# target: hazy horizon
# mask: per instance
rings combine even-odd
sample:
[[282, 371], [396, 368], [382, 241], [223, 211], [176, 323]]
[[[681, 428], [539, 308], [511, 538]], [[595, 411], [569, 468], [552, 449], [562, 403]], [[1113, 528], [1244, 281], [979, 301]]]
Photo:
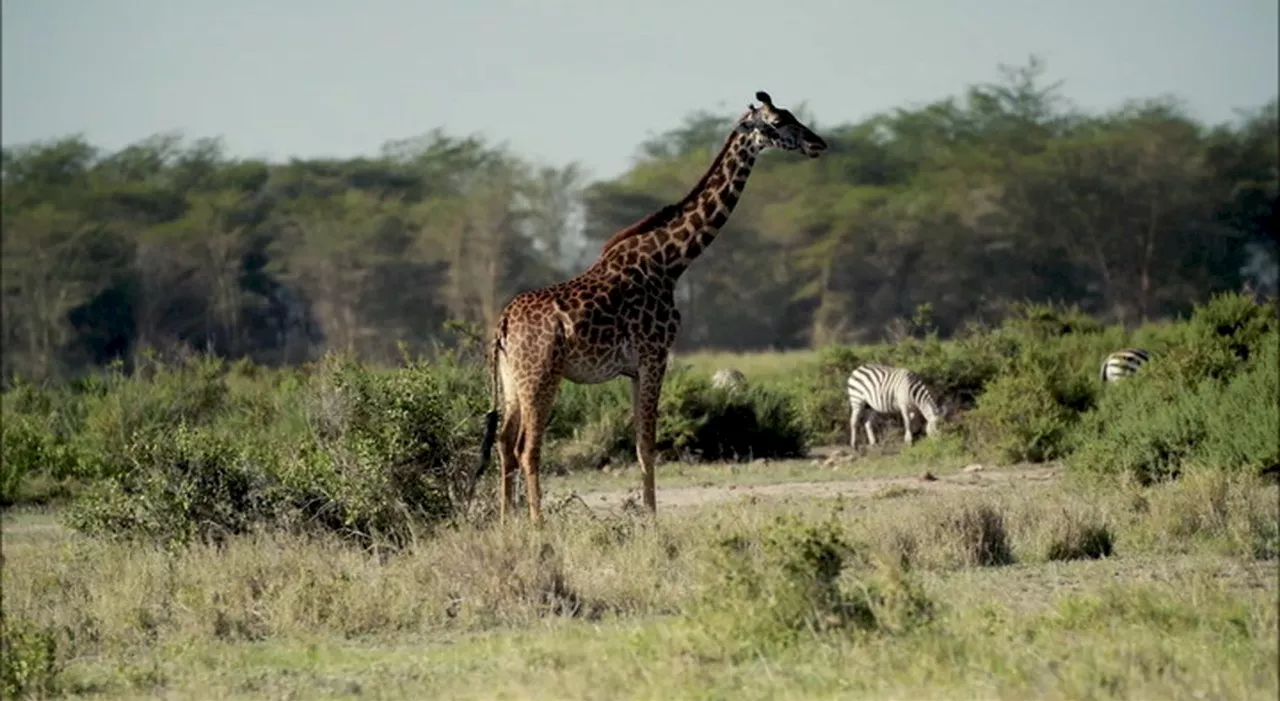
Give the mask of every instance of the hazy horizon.
[[1126, 100], [1172, 95], [1184, 100], [1191, 115], [1210, 124], [1229, 121], [1238, 109], [1258, 108], [1277, 95], [1277, 4], [1272, 0], [1237, 0], [1221, 3], [1168, 0], [1084, 1], [1033, 6], [1023, 0], [989, 0], [977, 6], [926, 0], [890, 4], [802, 0], [778, 4], [744, 0], [729, 6], [704, 0], [661, 0], [644, 6], [553, 0], [534, 5], [498, 0], [422, 4], [398, 1], [277, 0], [271, 3], [69, 0], [60, 3], [2, 0], [2, 134], [5, 147], [80, 134], [96, 146], [113, 151], [158, 133], [180, 131], [189, 139], [221, 136], [230, 156], [271, 159], [376, 155], [384, 143], [441, 128], [455, 136], [478, 134], [534, 160], [557, 164], [579, 161], [597, 179], [625, 172], [639, 143], [699, 110], [738, 111], [762, 88], [784, 106], [804, 104], [820, 125], [858, 121], [875, 113], [961, 94], [969, 85], [998, 79], [997, 64], [1023, 65], [1033, 53], [1047, 61], [1047, 81], [1063, 80], [1063, 97], [1091, 113], [1118, 107]]

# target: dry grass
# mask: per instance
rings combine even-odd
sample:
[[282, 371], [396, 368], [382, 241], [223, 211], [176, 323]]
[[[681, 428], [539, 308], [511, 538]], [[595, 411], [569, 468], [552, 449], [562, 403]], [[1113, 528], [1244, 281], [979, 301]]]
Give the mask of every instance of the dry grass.
[[[661, 698], [700, 696], [840, 698], [1274, 698], [1277, 681], [1277, 582], [1274, 558], [1278, 512], [1276, 488], [1251, 480], [1199, 477], [1152, 489], [1095, 489], [1064, 482], [992, 482], [974, 493], [872, 492], [870, 498], [743, 502], [664, 512], [657, 524], [622, 514], [562, 508], [541, 533], [516, 525], [448, 530], [398, 553], [361, 551], [330, 541], [264, 535], [173, 552], [76, 538], [50, 527], [48, 516], [6, 517], [3, 612], [7, 623], [56, 638], [56, 690], [122, 697], [163, 693], [166, 698], [378, 697]], [[772, 601], [733, 594], [708, 566], [725, 537], [761, 544], [788, 532], [786, 524], [830, 523], [854, 553], [838, 579], [842, 591], [853, 594], [886, 576], [917, 585], [937, 614], [921, 627], [850, 633], [810, 632], [774, 644], [751, 636], [726, 643], [725, 616], [706, 617], [695, 603], [719, 597], [729, 620], [749, 618]], [[778, 567], [752, 576], [778, 577]]]

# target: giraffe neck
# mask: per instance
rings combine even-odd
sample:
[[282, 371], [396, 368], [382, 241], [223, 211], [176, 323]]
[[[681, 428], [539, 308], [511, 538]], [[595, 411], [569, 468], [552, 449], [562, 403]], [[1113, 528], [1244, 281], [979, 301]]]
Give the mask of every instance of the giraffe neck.
[[688, 203], [683, 209], [682, 216], [668, 227], [670, 238], [665, 247], [666, 257], [679, 265], [681, 272], [711, 244], [736, 207], [748, 181], [760, 149], [751, 136], [735, 131], [731, 135], [699, 184], [686, 199]]
[[633, 226], [616, 234], [605, 246], [600, 259], [649, 262], [650, 271], [666, 275], [674, 281], [712, 242], [738, 203], [761, 148], [754, 135], [734, 129], [706, 172], [690, 192], [679, 202], [664, 208]]

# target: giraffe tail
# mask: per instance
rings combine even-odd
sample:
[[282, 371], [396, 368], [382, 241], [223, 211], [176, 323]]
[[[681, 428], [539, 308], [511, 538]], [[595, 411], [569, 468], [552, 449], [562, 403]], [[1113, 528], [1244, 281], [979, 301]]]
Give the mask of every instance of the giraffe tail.
[[481, 443], [479, 463], [472, 477], [468, 492], [468, 502], [474, 497], [475, 490], [490, 461], [498, 427], [499, 417], [500, 388], [498, 370], [498, 355], [501, 350], [501, 340], [505, 326], [505, 319], [491, 343], [488, 360], [491, 392], [491, 409], [486, 415], [485, 429]]

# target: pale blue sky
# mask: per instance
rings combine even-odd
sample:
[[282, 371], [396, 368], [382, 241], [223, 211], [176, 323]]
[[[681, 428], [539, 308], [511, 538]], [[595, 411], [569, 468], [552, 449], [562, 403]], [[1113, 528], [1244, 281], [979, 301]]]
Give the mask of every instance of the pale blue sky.
[[673, 126], [694, 109], [739, 110], [762, 88], [784, 106], [804, 102], [821, 124], [857, 120], [886, 109], [941, 98], [995, 77], [997, 63], [1023, 64], [1032, 52], [1046, 58], [1050, 79], [1064, 79], [1064, 94], [1087, 110], [1113, 108], [1127, 98], [1174, 94], [1185, 99], [1195, 117], [1215, 122], [1233, 118], [1233, 108], [1255, 108], [1277, 93], [1277, 0], [545, 0], [2, 0], [2, 133], [4, 145], [81, 133], [97, 145], [113, 150], [158, 132], [180, 130], [188, 137], [222, 136], [231, 154], [272, 158], [373, 155], [386, 140], [414, 136], [439, 126], [456, 135], [480, 133], [530, 157], [560, 164], [578, 160], [596, 177], [610, 177], [627, 168], [640, 140]]

